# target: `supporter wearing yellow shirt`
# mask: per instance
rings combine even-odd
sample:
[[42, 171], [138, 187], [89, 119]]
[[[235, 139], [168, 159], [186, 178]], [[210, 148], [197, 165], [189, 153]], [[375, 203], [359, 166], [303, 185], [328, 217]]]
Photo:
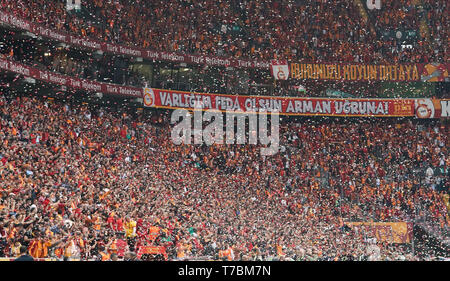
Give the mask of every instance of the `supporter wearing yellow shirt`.
[[133, 220], [127, 217], [124, 225], [126, 238], [134, 238], [136, 235], [136, 221]]
[[137, 222], [132, 219], [131, 219], [128, 217], [126, 217], [124, 225], [125, 233], [130, 251], [134, 251], [135, 250], [136, 234], [136, 228]]
[[20, 255], [20, 247], [22, 246], [20, 242], [17, 241], [11, 248], [11, 255], [14, 257], [19, 257]]

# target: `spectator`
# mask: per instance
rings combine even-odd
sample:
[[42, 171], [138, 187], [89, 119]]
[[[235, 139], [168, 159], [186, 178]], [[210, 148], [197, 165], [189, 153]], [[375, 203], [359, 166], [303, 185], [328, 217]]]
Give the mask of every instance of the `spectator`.
[[20, 257], [16, 258], [15, 261], [34, 261], [33, 257], [32, 257], [27, 253], [28, 251], [27, 247], [23, 246], [21, 246], [20, 249]]

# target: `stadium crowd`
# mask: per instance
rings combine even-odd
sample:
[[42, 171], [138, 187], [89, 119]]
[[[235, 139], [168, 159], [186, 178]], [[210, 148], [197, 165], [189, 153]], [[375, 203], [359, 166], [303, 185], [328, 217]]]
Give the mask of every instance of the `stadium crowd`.
[[416, 16], [420, 13], [416, 9], [415, 5], [409, 0], [401, 0], [397, 1], [382, 1], [381, 5], [383, 9], [373, 9], [369, 11], [374, 14], [377, 20], [375, 22], [379, 27], [387, 29], [405, 28], [418, 30], [420, 17]]
[[[346, 227], [345, 221], [412, 221], [425, 215], [431, 225], [448, 232], [450, 221], [444, 200], [448, 193], [448, 124], [437, 121], [425, 123], [406, 119], [367, 120], [363, 119], [305, 119], [283, 122], [280, 134], [280, 153], [262, 158], [256, 145], [175, 145], [171, 140], [168, 112], [154, 112], [150, 115], [115, 112], [107, 108], [59, 102], [31, 96], [12, 96], [1, 93], [0, 99], [0, 256], [18, 256], [22, 247], [35, 258], [110, 260], [156, 259], [267, 260], [419, 260], [435, 258], [437, 253], [416, 251], [382, 241], [374, 241], [370, 234]], [[148, 245], [162, 247], [158, 256], [140, 256], [140, 248]]]
[[[62, 0], [49, 2], [40, 0], [22, 1], [1, 0], [1, 5], [3, 9], [23, 18], [80, 36], [86, 36], [96, 39], [153, 49], [193, 54], [203, 54], [265, 60], [276, 58], [297, 61], [390, 63], [415, 62], [447, 62], [448, 52], [446, 41], [447, 4], [443, 1], [423, 1], [421, 8], [408, 1], [383, 1], [382, 10], [369, 10], [376, 20], [372, 22], [370, 17], [364, 18], [353, 1], [224, 1], [220, 2], [207, 0], [197, 1], [180, 0], [176, 1], [84, 1], [81, 12], [68, 12]], [[349, 82], [308, 80], [280, 82], [273, 88], [271, 79], [260, 79], [258, 73], [241, 75], [224, 69], [199, 69], [194, 76], [181, 83], [155, 82], [132, 69], [130, 59], [104, 55], [99, 57], [92, 54], [62, 48], [46, 53], [35, 50], [46, 44], [41, 42], [32, 48], [35, 40], [20, 37], [23, 43], [9, 40], [14, 34], [6, 34], [4, 40], [12, 48], [4, 50], [10, 58], [36, 66], [76, 77], [139, 87], [147, 85], [158, 88], [192, 91], [233, 94], [305, 96], [327, 96], [330, 91], [336, 94], [357, 97], [413, 97], [419, 92], [428, 97], [448, 97], [448, 90], [434, 91], [434, 85], [423, 87], [411, 84], [409, 88], [385, 89], [381, 82]], [[430, 37], [422, 35], [415, 41], [412, 49], [402, 47], [397, 39], [386, 40], [377, 35], [377, 30], [393, 28], [419, 29], [421, 20], [426, 20]], [[260, 85], [264, 87], [241, 87], [237, 84]], [[213, 77], [213, 83], [207, 81], [199, 76]], [[293, 90], [299, 83], [306, 91]], [[154, 65], [154, 79], [159, 69]]]
[[445, 27], [448, 26], [449, 18], [448, 14], [449, 9], [448, 2], [440, 0], [434, 1], [427, 0], [423, 1], [424, 5], [426, 24], [430, 29], [430, 37], [434, 44], [434, 53], [440, 53], [447, 61], [448, 55], [448, 44], [445, 43], [448, 37], [448, 28]]
[[[362, 15], [354, 1], [323, 1], [319, 0], [297, 1], [246, 1], [236, 0], [230, 1], [192, 0], [152, 1], [133, 0], [105, 1], [97, 0], [83, 1], [83, 7], [80, 13], [66, 11], [65, 1], [25, 0], [16, 1], [2, 0], [1, 7], [20, 17], [63, 31], [78, 35], [106, 41], [163, 51], [264, 60], [276, 59], [290, 59], [294, 61], [349, 62], [368, 62], [372, 63], [393, 62], [447, 62], [448, 48], [445, 42], [448, 31], [443, 25], [448, 21], [447, 4], [443, 1], [423, 1], [425, 11], [412, 5], [410, 1], [384, 1], [380, 11], [370, 10], [374, 15], [374, 22]], [[379, 28], [402, 28], [419, 29], [419, 23], [423, 13], [431, 30], [431, 40], [423, 36], [413, 42], [413, 50], [402, 48], [401, 43], [394, 40], [382, 40], [377, 34]]]
[[[35, 258], [79, 259], [84, 260], [183, 259], [242, 260], [424, 260], [436, 258], [437, 253], [430, 251], [411, 251], [410, 247], [374, 240], [372, 234], [347, 226], [345, 222], [424, 222], [442, 236], [448, 236], [450, 220], [448, 206], [448, 122], [405, 119], [376, 119], [286, 118], [282, 120], [280, 153], [266, 158], [259, 154], [259, 145], [175, 145], [170, 139], [169, 111], [154, 111], [147, 113], [115, 112], [112, 108], [51, 100], [29, 95], [13, 96], [0, 92], [0, 257], [16, 257], [25, 251]], [[243, 0], [223, 1], [200, 0], [148, 1], [138, 0], [84, 1], [81, 12], [67, 12], [64, 1], [26, 0], [0, 0], [1, 8], [17, 16], [63, 31], [100, 40], [163, 51], [264, 60], [285, 59], [300, 61], [390, 63], [413, 62], [447, 62], [447, 2], [422, 0], [423, 9], [413, 6], [410, 1], [386, 1], [381, 10], [368, 11], [376, 20], [365, 18], [353, 1], [247, 1]], [[1, 52], [4, 57], [41, 68], [76, 77], [143, 87], [146, 80], [130, 71], [125, 58], [81, 56], [61, 48], [46, 57], [36, 50], [34, 39], [12, 39], [16, 34], [10, 30], [3, 43], [12, 47]], [[404, 48], [395, 40], [383, 40], [378, 34], [380, 30], [393, 28], [420, 29], [423, 19], [428, 25], [430, 38], [421, 35], [411, 49]], [[334, 86], [355, 96], [378, 96], [378, 84], [370, 83], [333, 82]], [[318, 81], [305, 81], [308, 95], [324, 95], [331, 83]], [[292, 95], [280, 82], [274, 92], [281, 95]], [[157, 254], [142, 254], [144, 246], [157, 247]], [[205, 82], [199, 86], [200, 91], [215, 92]]]
[[[450, 94], [444, 82], [438, 83], [416, 82], [354, 81], [332, 81], [311, 79], [280, 81], [273, 83], [273, 79], [269, 75], [268, 71], [241, 71], [212, 68], [192, 67], [184, 76], [175, 74], [179, 71], [177, 66], [166, 65], [155, 63], [145, 63], [146, 67], [152, 68], [152, 72], [144, 74], [138, 71], [143, 65], [134, 63], [129, 58], [110, 55], [96, 55], [91, 52], [85, 52], [70, 48], [55, 47], [52, 42], [39, 41], [33, 38], [25, 38], [18, 32], [10, 30], [0, 30], [3, 45], [0, 50], [0, 57], [6, 59], [13, 60], [37, 68], [67, 75], [73, 77], [115, 84], [132, 86], [141, 88], [145, 86], [176, 90], [227, 94], [293, 96], [321, 97], [330, 96], [385, 98], [390, 97], [424, 97], [449, 98]], [[163, 75], [161, 71], [165, 66], [169, 70], [173, 68], [174, 75]], [[302, 87], [303, 91], [295, 90]]]

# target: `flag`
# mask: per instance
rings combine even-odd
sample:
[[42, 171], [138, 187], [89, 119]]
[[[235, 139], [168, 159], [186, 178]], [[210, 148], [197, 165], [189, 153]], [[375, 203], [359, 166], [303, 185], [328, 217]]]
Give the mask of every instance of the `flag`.
[[288, 64], [286, 60], [272, 60], [271, 63], [271, 73], [273, 77], [277, 80], [287, 80], [289, 76], [289, 68]]
[[306, 92], [306, 88], [302, 85], [295, 85], [297, 86], [292, 86], [292, 89], [297, 92], [304, 92], [304, 93]]

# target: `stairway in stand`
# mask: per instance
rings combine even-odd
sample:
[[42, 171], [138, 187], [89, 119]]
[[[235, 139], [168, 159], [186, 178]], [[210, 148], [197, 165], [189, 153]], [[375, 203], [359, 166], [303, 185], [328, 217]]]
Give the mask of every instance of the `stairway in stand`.
[[374, 26], [373, 18], [370, 18], [368, 14], [368, 12], [365, 5], [361, 2], [367, 0], [353, 0], [355, 6], [358, 7], [359, 12], [361, 17], [364, 21], [365, 23], [369, 22], [370, 29], [373, 34], [377, 33], [376, 32]]
[[[419, 25], [421, 37], [427, 39], [425, 40], [430, 41], [431, 40], [430, 35], [430, 31], [428, 25], [428, 23], [425, 16], [425, 11], [419, 13], [420, 17], [420, 27]], [[422, 0], [413, 0], [412, 3], [416, 8], [418, 8], [422, 7], [423, 10], [423, 5]]]

